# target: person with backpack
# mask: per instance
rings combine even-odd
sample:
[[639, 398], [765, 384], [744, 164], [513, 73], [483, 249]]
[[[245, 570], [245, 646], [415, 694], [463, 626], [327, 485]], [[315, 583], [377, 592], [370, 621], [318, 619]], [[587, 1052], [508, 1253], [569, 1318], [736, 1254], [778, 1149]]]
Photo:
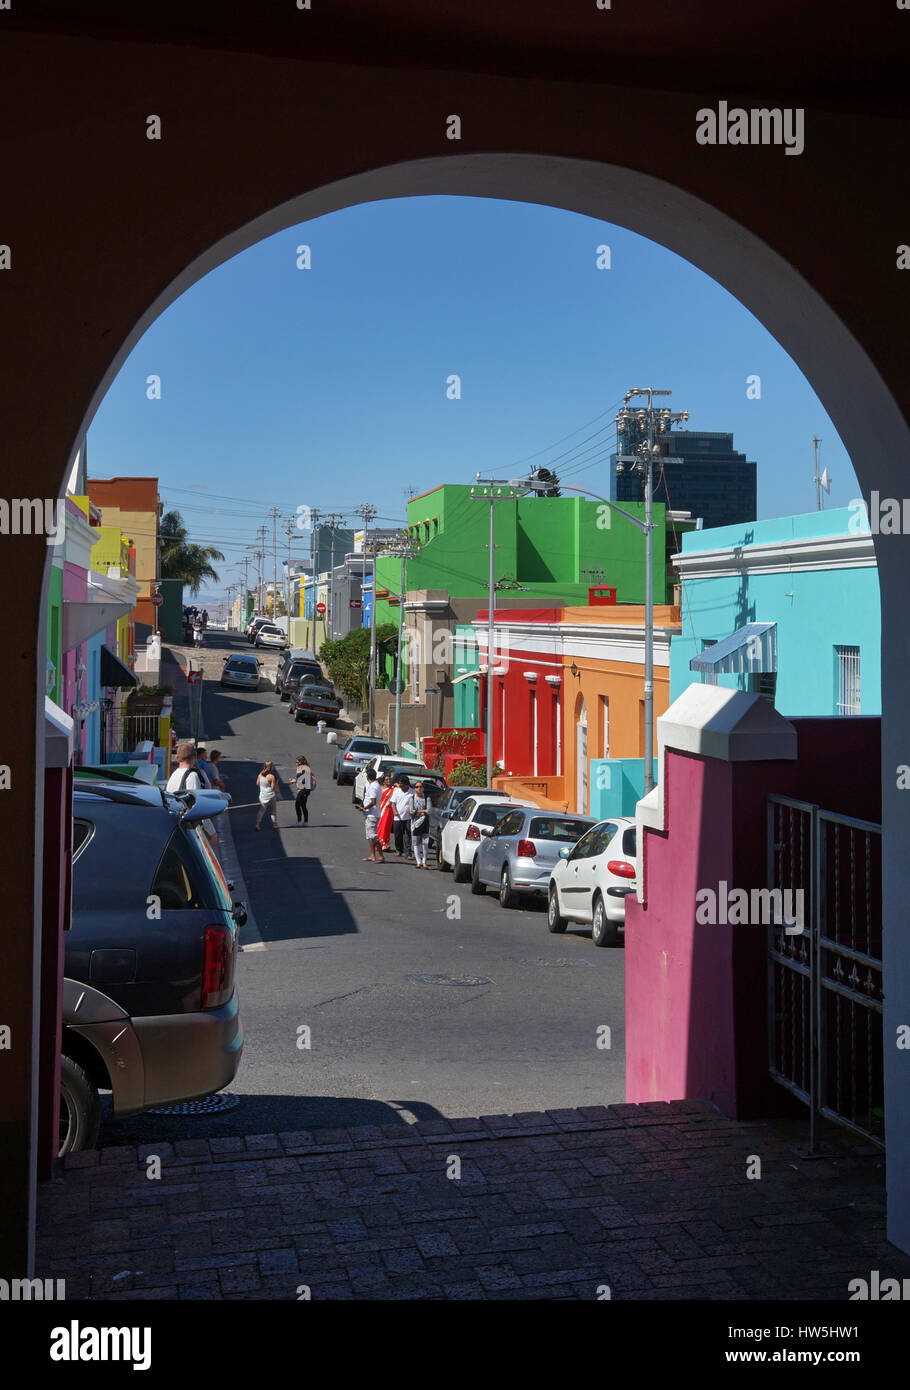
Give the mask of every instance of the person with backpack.
[[202, 777], [197, 767], [195, 745], [191, 742], [182, 742], [177, 749], [177, 767], [171, 774], [166, 785], [166, 792], [171, 793], [200, 790], [204, 787]]
[[295, 803], [298, 824], [308, 824], [308, 815], [307, 804], [310, 793], [315, 788], [316, 780], [306, 757], [300, 754], [296, 759], [296, 770], [293, 780], [297, 788]]

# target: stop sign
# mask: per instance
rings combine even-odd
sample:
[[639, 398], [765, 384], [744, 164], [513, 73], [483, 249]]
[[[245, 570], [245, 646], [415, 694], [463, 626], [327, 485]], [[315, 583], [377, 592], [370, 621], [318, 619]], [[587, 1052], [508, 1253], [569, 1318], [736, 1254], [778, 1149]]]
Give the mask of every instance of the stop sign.
[[152, 604], [157, 607], [163, 603], [164, 599], [163, 595], [159, 591], [150, 595]]

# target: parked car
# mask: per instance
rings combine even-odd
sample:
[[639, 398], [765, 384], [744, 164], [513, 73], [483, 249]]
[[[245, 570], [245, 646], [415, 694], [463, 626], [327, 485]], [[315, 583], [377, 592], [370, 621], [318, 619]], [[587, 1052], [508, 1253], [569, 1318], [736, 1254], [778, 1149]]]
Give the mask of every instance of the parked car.
[[235, 976], [238, 931], [247, 917], [242, 903], [233, 904], [229, 885], [199, 823], [224, 812], [228, 798], [212, 790], [171, 796], [158, 786], [78, 780], [73, 791], [72, 925], [65, 937], [59, 1152], [94, 1147], [100, 1120], [99, 1091], [111, 1090], [114, 1116], [126, 1116], [151, 1108], [199, 1098], [226, 1087], [237, 1072], [243, 1045]]
[[262, 615], [257, 615], [251, 619], [246, 629], [246, 634], [251, 644], [254, 642], [256, 633], [263, 624], [270, 622], [269, 617]]
[[392, 772], [393, 783], [402, 774], [407, 774], [412, 791], [418, 781], [423, 783], [429, 807], [432, 807], [433, 800], [441, 798], [448, 791], [442, 773], [431, 771], [423, 772], [414, 769], [413, 765], [406, 763], [395, 763], [392, 767], [385, 769]]
[[282, 700], [287, 698], [286, 680], [289, 676], [298, 677], [305, 672], [322, 677], [322, 670], [315, 653], [306, 649], [285, 647], [279, 657], [277, 666], [275, 690]]
[[595, 818], [547, 812], [537, 808], [518, 808], [505, 815], [477, 845], [472, 864], [472, 893], [483, 894], [487, 887], [498, 887], [501, 907], [508, 908], [516, 905], [524, 894], [547, 898], [550, 878], [562, 848], [572, 849], [586, 832], [598, 824]]
[[280, 649], [286, 647], [288, 640], [287, 636], [276, 624], [266, 622], [260, 625], [256, 630], [253, 642], [254, 647], [267, 647]]
[[619, 817], [599, 822], [581, 838], [573, 848], [560, 850], [559, 858], [551, 873], [548, 888], [548, 930], [554, 933], [564, 932], [569, 922], [591, 924], [594, 944], [598, 946], [616, 945], [624, 928], [626, 895], [636, 890], [636, 832], [634, 819]]
[[339, 746], [334, 756], [332, 776], [339, 785], [354, 784], [357, 772], [369, 762], [372, 757], [383, 754], [392, 755], [392, 749], [386, 741], [366, 736], [354, 736], [343, 746]]
[[473, 858], [478, 844], [512, 808], [528, 805], [516, 799], [494, 796], [476, 795], [467, 798], [449, 820], [443, 825], [437, 850], [437, 861], [441, 870], [453, 869], [455, 882], [464, 882], [470, 877]]
[[296, 722], [314, 723], [320, 719], [325, 719], [327, 723], [334, 724], [342, 708], [341, 701], [332, 688], [327, 686], [308, 683], [299, 687], [289, 698], [289, 711]]
[[396, 777], [400, 771], [406, 772], [413, 782], [415, 775], [432, 776], [431, 770], [420, 760], [393, 753], [388, 755], [375, 755], [357, 772], [352, 793], [352, 801], [356, 804], [361, 802], [367, 785], [366, 770], [372, 767], [381, 781], [387, 771], [393, 771]]
[[279, 659], [279, 666], [276, 675], [276, 693], [283, 702], [299, 687], [301, 682], [332, 686], [332, 682], [324, 675], [321, 667], [315, 659], [298, 659], [282, 664], [288, 651], [284, 651]]
[[258, 659], [251, 655], [239, 654], [224, 658], [224, 663], [220, 681], [221, 687], [236, 687], [256, 690], [259, 686], [261, 664]]
[[505, 797], [508, 793], [494, 788], [458, 786], [448, 789], [447, 795], [431, 808], [429, 815], [429, 841], [431, 846], [438, 846], [442, 826], [446, 823], [469, 796]]

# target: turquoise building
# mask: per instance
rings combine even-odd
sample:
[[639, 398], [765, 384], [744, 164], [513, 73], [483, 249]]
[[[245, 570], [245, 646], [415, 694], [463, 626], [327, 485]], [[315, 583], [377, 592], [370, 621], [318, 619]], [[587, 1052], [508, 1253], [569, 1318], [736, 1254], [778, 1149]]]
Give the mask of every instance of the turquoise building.
[[683, 537], [681, 554], [673, 560], [681, 582], [681, 634], [672, 638], [670, 658], [670, 699], [675, 700], [689, 684], [698, 680], [766, 695], [784, 716], [881, 715], [880, 598], [876, 561], [867, 518], [849, 507], [692, 532]]

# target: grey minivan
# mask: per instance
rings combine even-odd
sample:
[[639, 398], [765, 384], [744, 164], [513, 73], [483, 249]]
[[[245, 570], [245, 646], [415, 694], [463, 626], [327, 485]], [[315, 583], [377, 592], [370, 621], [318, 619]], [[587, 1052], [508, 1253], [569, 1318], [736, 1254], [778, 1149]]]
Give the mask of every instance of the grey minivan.
[[226, 1086], [237, 1072], [243, 1045], [235, 977], [238, 931], [247, 917], [242, 903], [233, 904], [229, 885], [201, 827], [202, 820], [222, 814], [228, 803], [225, 795], [210, 791], [171, 795], [155, 785], [76, 780], [73, 795], [72, 923], [65, 935], [64, 992], [59, 1153], [94, 1147], [100, 1121], [100, 1090], [112, 1091], [113, 1114], [124, 1117], [152, 1107], [200, 1098]]
[[483, 894], [487, 887], [498, 887], [500, 905], [505, 908], [516, 905], [517, 898], [526, 893], [546, 898], [550, 875], [564, 847], [571, 849], [597, 822], [596, 818], [549, 812], [535, 807], [520, 807], [509, 813], [495, 825], [477, 847], [473, 858], [471, 882], [473, 894]]

